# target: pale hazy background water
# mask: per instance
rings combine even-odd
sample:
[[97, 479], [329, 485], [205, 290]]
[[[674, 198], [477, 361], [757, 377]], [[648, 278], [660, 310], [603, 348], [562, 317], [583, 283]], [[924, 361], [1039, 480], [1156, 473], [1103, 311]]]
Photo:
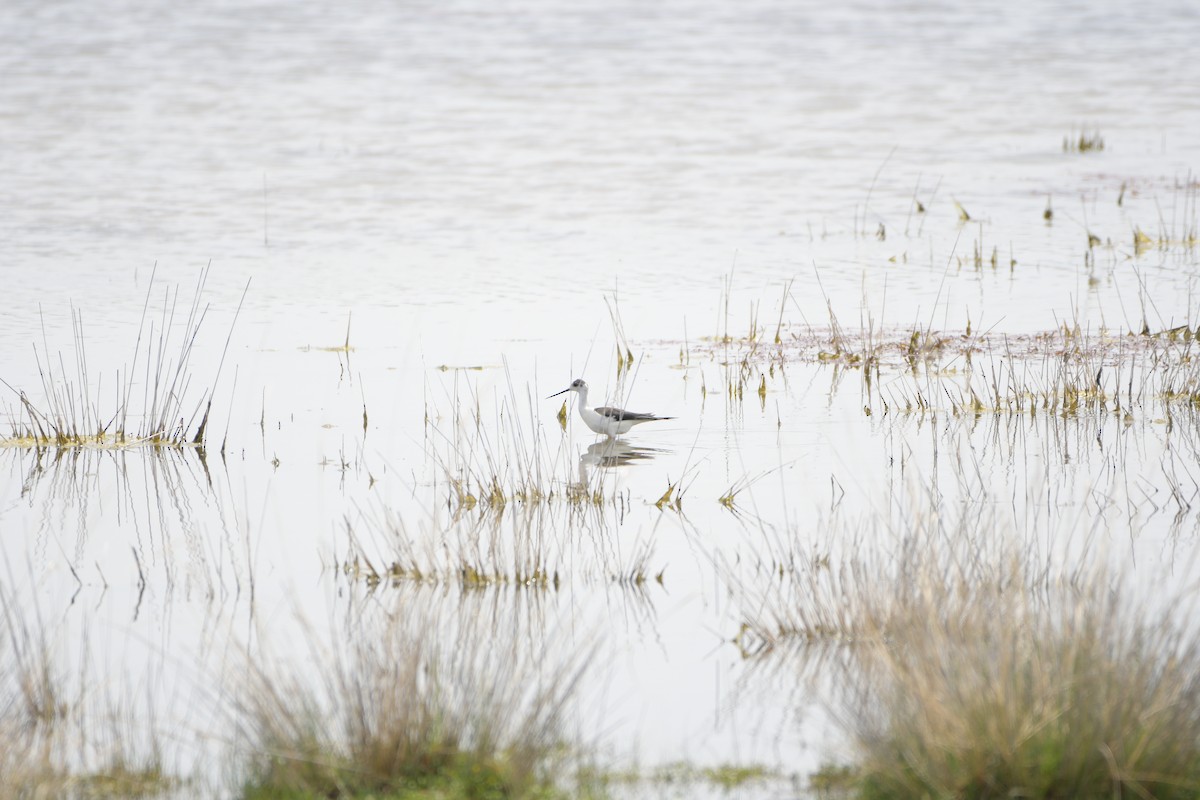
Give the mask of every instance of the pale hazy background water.
[[[917, 294], [929, 306], [955, 238], [939, 234], [954, 223], [952, 197], [985, 223], [985, 240], [1013, 253], [1031, 280], [999, 280], [986, 299], [990, 317], [1010, 316], [1029, 299], [1060, 309], [1077, 286], [1085, 242], [1083, 220], [1096, 227], [1121, 212], [1112, 201], [1124, 180], [1141, 194], [1123, 213], [1133, 222], [1152, 227], [1194, 165], [1199, 71], [1191, 45], [1200, 23], [1189, 4], [881, 4], [710, 3], [606, 4], [191, 4], [187, 9], [144, 4], [7, 3], [4, 7], [0, 117], [4, 257], [16, 319], [60, 290], [90, 303], [89, 318], [101, 324], [156, 260], [165, 276], [187, 278], [211, 258], [227, 297], [253, 275], [252, 306], [300, 316], [372, 305], [391, 310], [390, 339], [413, 338], [398, 312], [419, 308], [441, 323], [431, 340], [463, 326], [458, 314], [429, 309], [440, 304], [520, 312], [514, 319], [464, 327], [463, 341], [591, 335], [597, 294], [621, 286], [633, 312], [657, 309], [672, 337], [689, 307], [699, 317], [735, 263], [753, 287], [822, 269], [828, 292], [889, 274], [900, 320]], [[1098, 158], [1063, 154], [1063, 137], [1098, 130], [1108, 147]], [[924, 236], [902, 240], [914, 192], [931, 206]], [[865, 210], [865, 231], [887, 223], [889, 242], [853, 241], [854, 221]], [[1057, 198], [1061, 223], [1048, 231], [1039, 221], [1048, 195]], [[977, 275], [948, 290], [977, 307]], [[890, 269], [885, 258], [905, 252], [924, 269]], [[1022, 311], [1017, 325], [1044, 326], [1043, 315]]]
[[[475, 396], [487, 415], [508, 390], [543, 398], [585, 372], [599, 393], [611, 382], [613, 338], [605, 297], [617, 296], [626, 333], [640, 359], [629, 405], [681, 418], [639, 438], [666, 454], [613, 476], [639, 510], [612, 525], [620, 542], [654, 540], [653, 571], [668, 565], [668, 589], [650, 598], [651, 622], [631, 626], [605, 590], [573, 589], [560, 614], [611, 634], [621, 668], [606, 678], [601, 727], [611, 748], [646, 759], [758, 760], [802, 771], [818, 763], [829, 726], [800, 724], [770, 696], [735, 705], [727, 694], [742, 673], [738, 653], [726, 644], [738, 621], [706, 555], [743, 527], [714, 502], [733, 482], [772, 471], [753, 491], [755, 510], [772, 529], [811, 531], [835, 484], [876, 497], [898, 452], [931, 472], [926, 433], [864, 420], [855, 389], [833, 400], [828, 374], [801, 370], [760, 409], [699, 396], [700, 376], [719, 386], [716, 365], [674, 371], [681, 344], [724, 331], [723, 293], [731, 287], [731, 330], [744, 334], [755, 303], [762, 325], [773, 324], [789, 280], [786, 322], [827, 324], [826, 301], [855, 329], [868, 314], [876, 325], [1037, 332], [1072, 319], [1089, 329], [1163, 328], [1195, 319], [1197, 254], [1177, 241], [1197, 221], [1195, 171], [1200, 159], [1200, 9], [1188, 3], [427, 2], [265, 3], [8, 2], [0, 10], [0, 377], [33, 393], [39, 385], [31, 346], [45, 335], [52, 352], [71, 346], [70, 307], [81, 310], [93, 375], [128, 364], [152, 271], [156, 301], [169, 286], [191, 287], [207, 264], [210, 311], [196, 361], [199, 384], [211, 376], [242, 292], [250, 282], [217, 394], [214, 426], [235, 454], [211, 492], [194, 464], [176, 477], [136, 456], [102, 456], [79, 478], [30, 485], [28, 458], [0, 474], [0, 536], [15, 570], [70, 631], [107, 629], [170, 653], [210, 649], [215, 619], [249, 614], [235, 599], [215, 610], [206, 584], [138, 601], [130, 540], [166, 565], [173, 548], [197, 575], [258, 575], [259, 618], [338, 605], [329, 569], [344, 518], [379, 505], [421, 516], [414, 485], [428, 489], [428, 416], [457, 396]], [[1003, 486], [1014, 494], [1041, 476], [1095, 483], [1086, 458], [1069, 468], [1010, 452], [996, 456]], [[650, 505], [680, 475], [691, 475], [692, 519], [663, 522]], [[1128, 526], [1146, 507], [1115, 489], [1097, 508]], [[1063, 138], [1101, 135], [1103, 152], [1063, 152]], [[1168, 445], [1151, 431], [1136, 452], [1149, 465]], [[1134, 228], [1176, 244], [1134, 253]], [[556, 436], [553, 400], [526, 411]], [[88, 602], [65, 604], [76, 588], [65, 562], [83, 574]], [[315, 349], [341, 345], [351, 316], [351, 359]], [[475, 373], [438, 373], [438, 365], [508, 367]], [[974, 247], [1000, 262], [975, 268]], [[567, 447], [587, 444], [576, 421]], [[1088, 232], [1102, 239], [1089, 261]], [[959, 223], [955, 200], [973, 217]]]

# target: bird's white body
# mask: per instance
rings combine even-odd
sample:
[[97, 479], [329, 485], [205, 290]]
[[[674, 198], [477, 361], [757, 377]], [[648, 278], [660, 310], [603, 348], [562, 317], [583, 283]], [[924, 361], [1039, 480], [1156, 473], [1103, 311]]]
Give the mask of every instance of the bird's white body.
[[585, 425], [594, 432], [612, 438], [626, 433], [635, 426], [644, 422], [672, 419], [671, 417], [661, 417], [650, 414], [635, 412], [608, 406], [593, 408], [587, 407], [588, 384], [581, 379], [577, 379], [566, 389], [550, 397], [558, 396], [567, 392], [575, 392], [578, 396], [578, 412]]

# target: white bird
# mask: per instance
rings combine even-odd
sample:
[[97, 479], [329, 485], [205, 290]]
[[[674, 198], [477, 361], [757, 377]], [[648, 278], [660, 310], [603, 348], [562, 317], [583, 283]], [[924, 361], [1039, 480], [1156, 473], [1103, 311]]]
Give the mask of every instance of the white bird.
[[576, 392], [578, 396], [578, 408], [580, 416], [589, 429], [612, 438], [626, 433], [636, 425], [651, 421], [675, 419], [671, 417], [663, 417], [606, 406], [591, 408], [587, 407], [588, 384], [582, 379], [575, 379], [568, 388], [547, 398], [553, 398], [568, 392]]

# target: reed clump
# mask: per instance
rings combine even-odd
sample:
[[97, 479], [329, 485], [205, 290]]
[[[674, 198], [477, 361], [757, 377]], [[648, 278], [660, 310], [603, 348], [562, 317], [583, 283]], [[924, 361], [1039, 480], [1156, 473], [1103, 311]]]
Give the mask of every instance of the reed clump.
[[163, 767], [163, 743], [155, 731], [134, 730], [131, 711], [109, 698], [92, 697], [86, 688], [100, 684], [90, 662], [69, 672], [57, 666], [49, 632], [35, 609], [35, 622], [28, 621], [7, 588], [0, 590], [0, 800], [32, 798], [161, 797], [181, 787], [183, 782]]
[[798, 645], [808, 655], [834, 643], [849, 657], [829, 702], [851, 738], [854, 760], [836, 771], [849, 796], [871, 800], [919, 798], [1191, 798], [1200, 795], [1200, 629], [1195, 624], [1195, 587], [1135, 593], [1120, 558], [1107, 558], [1092, 545], [1060, 550], [1015, 534], [1011, 526], [973, 508], [955, 517], [934, 505], [925, 509], [905, 507], [883, 522], [822, 554], [781, 549], [763, 567], [775, 576], [769, 587], [762, 576], [741, 588], [747, 616], [738, 640], [747, 656], [763, 658], [779, 644]]
[[[1200, 637], [1184, 616], [1154, 611], [1101, 569], [1082, 582], [1055, 592], [1051, 603], [1019, 591], [949, 592], [938, 598], [938, 607], [915, 607], [891, 625], [887, 639], [863, 651], [864, 669], [853, 683], [848, 715], [861, 755], [857, 796], [864, 798], [969, 797], [973, 798], [1196, 797], [1200, 789]], [[1007, 568], [1013, 585], [1027, 582], [1027, 562], [1015, 561]]]
[[[1022, 516], [1020, 529], [980, 490], [980, 499], [953, 510], [933, 487], [916, 499], [894, 501], [887, 516], [847, 523], [822, 547], [806, 549], [788, 535], [770, 543], [750, 580], [729, 571], [745, 611], [737, 642], [747, 657], [774, 661], [797, 650], [810, 658], [834, 646], [847, 657], [828, 702], [851, 738], [853, 759], [838, 775], [850, 795], [865, 800], [943, 798], [1193, 798], [1200, 795], [1200, 626], [1196, 626], [1196, 588], [1183, 581], [1136, 585], [1124, 554], [1104, 552], [1093, 539], [1075, 540], [1068, 525], [1051, 525], [1046, 534], [1015, 532], [1041, 526]], [[1186, 577], [1189, 565], [1176, 564], [1174, 571]]]
[[193, 297], [181, 304], [178, 290], [167, 290], [158, 319], [149, 316], [153, 275], [148, 289], [131, 361], [116, 373], [111, 386], [105, 384], [102, 375], [94, 375], [87, 358], [82, 313], [72, 307], [73, 357], [69, 362], [62, 353], [52, 354], [48, 343], [33, 348], [41, 384], [41, 399], [35, 402], [28, 393], [0, 379], [17, 397], [11, 432], [0, 444], [24, 448], [131, 447], [140, 445], [158, 447], [205, 446], [215, 384], [222, 368], [218, 367], [211, 387], [197, 391], [193, 387], [192, 363], [199, 333], [209, 308], [200, 302], [209, 269], [201, 272]]
[[1015, 534], [1009, 525], [975, 509], [954, 516], [933, 506], [924, 510], [905, 508], [895, 517], [830, 552], [803, 558], [797, 551], [776, 553], [774, 585], [760, 597], [746, 591], [747, 620], [739, 639], [748, 655], [760, 657], [784, 641], [807, 647], [837, 642], [851, 658], [830, 701], [851, 739], [856, 759], [840, 774], [850, 786], [849, 796], [870, 800], [920, 798], [1196, 797], [1200, 790], [1200, 628], [1196, 627], [1194, 590], [1184, 587], [1174, 598], [1133, 593], [1123, 568], [1091, 546], [1061, 552]]
[[525, 651], [517, 642], [499, 646], [485, 616], [433, 621], [406, 613], [379, 619], [381, 627], [355, 625], [355, 635], [337, 651], [313, 653], [302, 673], [285, 668], [283, 660], [253, 658], [235, 712], [242, 740], [250, 743], [247, 773], [239, 789], [242, 798], [556, 798], [568, 796], [553, 783], [559, 764], [565, 759], [564, 708], [574, 692], [582, 662], [558, 661]]

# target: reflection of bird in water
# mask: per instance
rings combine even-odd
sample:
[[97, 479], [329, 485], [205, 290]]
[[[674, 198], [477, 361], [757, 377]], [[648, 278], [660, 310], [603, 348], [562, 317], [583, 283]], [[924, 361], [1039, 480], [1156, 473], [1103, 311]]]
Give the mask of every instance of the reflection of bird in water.
[[656, 454], [667, 451], [652, 448], [636, 447], [614, 438], [607, 438], [589, 445], [580, 456], [578, 467], [579, 486], [585, 487], [589, 485], [589, 468], [607, 469], [631, 465], [639, 461], [653, 459]]
[[637, 424], [652, 421], [673, 419], [673, 417], [663, 417], [606, 406], [591, 408], [587, 407], [588, 384], [582, 379], [577, 379], [566, 389], [549, 397], [555, 397], [568, 392], [576, 392], [578, 396], [578, 409], [581, 418], [588, 428], [595, 432], [613, 438], [626, 433]]
[[632, 446], [618, 439], [609, 438], [597, 442], [589, 446], [580, 458], [582, 464], [605, 467], [615, 467], [627, 465], [638, 461], [651, 459], [662, 450]]

